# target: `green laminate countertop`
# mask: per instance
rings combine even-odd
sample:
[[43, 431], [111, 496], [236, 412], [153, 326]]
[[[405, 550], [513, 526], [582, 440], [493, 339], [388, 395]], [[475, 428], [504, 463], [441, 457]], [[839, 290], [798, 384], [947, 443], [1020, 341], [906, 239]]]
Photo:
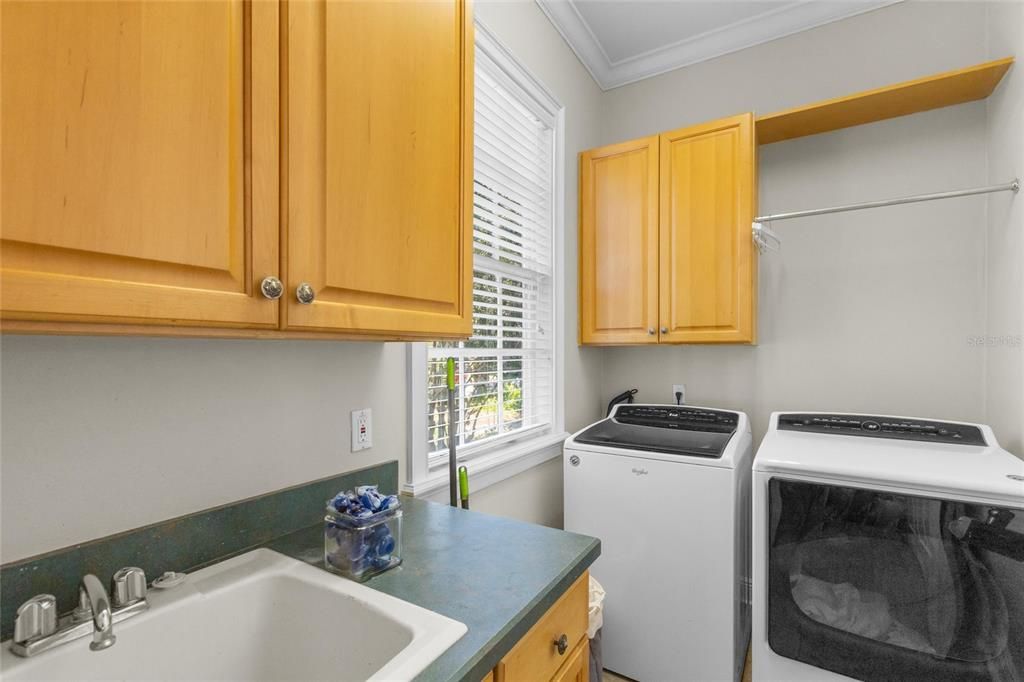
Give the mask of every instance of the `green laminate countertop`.
[[[416, 679], [425, 681], [480, 681], [561, 595], [600, 555], [600, 542], [595, 538], [402, 496], [403, 516], [402, 565], [365, 582], [367, 586], [463, 622], [469, 631]], [[264, 545], [268, 548], [323, 568], [323, 529], [320, 525], [295, 532]]]

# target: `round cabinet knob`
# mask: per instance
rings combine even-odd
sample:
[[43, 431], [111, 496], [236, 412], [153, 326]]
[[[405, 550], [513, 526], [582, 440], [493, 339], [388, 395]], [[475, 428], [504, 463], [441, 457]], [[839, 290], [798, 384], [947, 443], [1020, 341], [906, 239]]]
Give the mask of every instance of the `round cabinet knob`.
[[283, 295], [284, 287], [280, 279], [273, 276], [267, 276], [260, 282], [260, 289], [265, 298], [272, 300], [278, 299]]
[[655, 335], [656, 333], [656, 332], [655, 328], [652, 327], [648, 329], [648, 334], [651, 335]]
[[298, 285], [296, 289], [296, 297], [299, 303], [306, 305], [311, 304], [315, 298], [315, 292], [313, 288], [310, 284], [303, 282]]
[[120, 607], [130, 605], [146, 597], [147, 591], [147, 583], [144, 571], [137, 567], [127, 567], [119, 570], [113, 575], [111, 595], [114, 607]]
[[562, 634], [558, 639], [553, 642], [556, 647], [559, 655], [564, 655], [568, 647], [568, 642], [566, 634]]
[[668, 329], [667, 327], [661, 327], [660, 332], [663, 334], [667, 334], [669, 330]]

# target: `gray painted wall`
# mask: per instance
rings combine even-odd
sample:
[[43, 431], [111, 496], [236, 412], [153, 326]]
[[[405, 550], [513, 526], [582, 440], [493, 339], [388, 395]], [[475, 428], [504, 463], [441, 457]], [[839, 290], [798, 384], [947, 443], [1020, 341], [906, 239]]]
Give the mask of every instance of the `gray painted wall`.
[[[987, 329], [991, 340], [987, 341], [986, 408], [987, 420], [993, 427], [1003, 445], [1020, 456], [1024, 455], [1024, 298], [1024, 191], [1015, 197], [1009, 194], [991, 195], [988, 199], [987, 288]], [[990, 183], [1003, 183], [1013, 176], [1024, 177], [1024, 69], [1019, 61], [1009, 72], [998, 90], [987, 102], [988, 128], [988, 171]], [[1019, 60], [1024, 59], [1024, 2], [994, 3], [989, 7], [988, 33], [990, 58], [1016, 54]]]
[[[1020, 247], [996, 257], [986, 243], [989, 202], [1008, 202], [1006, 195], [995, 200], [978, 197], [779, 222], [774, 226], [785, 242], [781, 253], [762, 256], [759, 294], [760, 340], [758, 347], [697, 346], [606, 350], [602, 393], [606, 398], [630, 386], [639, 386], [643, 400], [668, 401], [672, 383], [686, 383], [691, 403], [731, 407], [749, 412], [759, 441], [771, 411], [802, 409], [863, 411], [983, 421], [995, 414], [986, 407], [1020, 391], [1020, 348], [987, 350], [971, 341], [987, 333], [986, 274], [993, 260], [1016, 273], [1017, 285], [1006, 287], [1005, 309], [1020, 311]], [[616, 141], [748, 110], [762, 113], [982, 61], [988, 58], [989, 9], [981, 3], [921, 3], [902, 3], [614, 90], [606, 94], [601, 142]], [[1004, 115], [1002, 133], [993, 130], [985, 101], [761, 147], [760, 206], [763, 214], [988, 184], [990, 149], [1021, 138]], [[1017, 363], [1017, 375], [999, 389], [986, 380], [986, 366], [996, 352]], [[997, 425], [997, 433], [1019, 452], [1020, 407]], [[1020, 14], [1019, 4], [998, 11]], [[1019, 216], [1012, 231], [1019, 241]], [[1018, 158], [1006, 164], [1022, 169]]]

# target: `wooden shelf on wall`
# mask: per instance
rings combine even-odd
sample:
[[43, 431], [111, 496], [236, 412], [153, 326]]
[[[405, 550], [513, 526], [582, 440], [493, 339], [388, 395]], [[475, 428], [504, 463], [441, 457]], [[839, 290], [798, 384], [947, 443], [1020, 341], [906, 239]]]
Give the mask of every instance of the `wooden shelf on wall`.
[[1014, 61], [1013, 56], [998, 60], [812, 104], [758, 117], [756, 122], [758, 144], [767, 144], [873, 122], [981, 99], [990, 95]]

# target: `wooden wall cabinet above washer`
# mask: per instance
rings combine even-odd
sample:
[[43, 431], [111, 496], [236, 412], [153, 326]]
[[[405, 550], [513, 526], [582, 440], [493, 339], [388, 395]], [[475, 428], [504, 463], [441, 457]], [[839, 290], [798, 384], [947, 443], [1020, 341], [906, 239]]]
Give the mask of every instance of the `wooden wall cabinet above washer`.
[[580, 183], [580, 344], [615, 345], [671, 343], [753, 343], [756, 339], [756, 250], [749, 235], [756, 208], [756, 146], [753, 114], [745, 114], [584, 152], [581, 156]]

